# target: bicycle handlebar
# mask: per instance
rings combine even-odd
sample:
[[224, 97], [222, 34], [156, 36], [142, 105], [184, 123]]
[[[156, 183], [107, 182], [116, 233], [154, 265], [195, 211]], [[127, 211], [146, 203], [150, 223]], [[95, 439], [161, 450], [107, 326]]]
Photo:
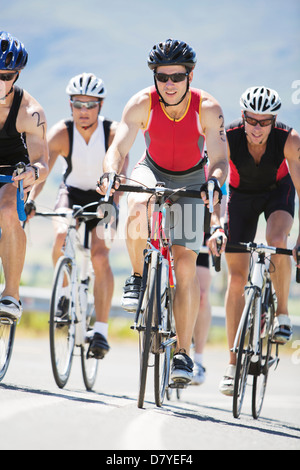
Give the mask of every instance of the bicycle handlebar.
[[[254, 251], [258, 253], [278, 254], [290, 256], [293, 256], [293, 252], [291, 249], [279, 248], [266, 245], [262, 244], [258, 244], [253, 242], [246, 243], [240, 242], [234, 243], [228, 242], [227, 245], [228, 248], [238, 249], [246, 252], [250, 252]], [[296, 267], [296, 282], [300, 284], [300, 269]], [[297, 260], [297, 266], [300, 262], [300, 248], [299, 246], [296, 254]]]
[[172, 189], [161, 186], [153, 187], [155, 188], [150, 188], [142, 186], [128, 185], [120, 184], [119, 188], [115, 191], [127, 192], [146, 193], [153, 194], [153, 195], [162, 193], [167, 196], [175, 195], [179, 197], [201, 198], [200, 192], [196, 190], [187, 190], [183, 188], [179, 189]]

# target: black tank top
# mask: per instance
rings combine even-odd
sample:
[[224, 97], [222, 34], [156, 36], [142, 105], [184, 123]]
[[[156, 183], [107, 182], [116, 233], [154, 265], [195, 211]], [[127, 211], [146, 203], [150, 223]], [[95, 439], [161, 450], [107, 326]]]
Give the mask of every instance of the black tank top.
[[[18, 132], [16, 128], [16, 122], [21, 103], [23, 96], [23, 90], [15, 86], [14, 89], [14, 96], [11, 108], [5, 123], [3, 127], [0, 131], [0, 165], [14, 165], [21, 161], [27, 164], [29, 163], [28, 153], [26, 143], [26, 135]], [[5, 171], [5, 168], [1, 168], [1, 173], [9, 174], [13, 171]]]
[[273, 127], [268, 138], [266, 150], [258, 166], [256, 164], [248, 149], [244, 125], [241, 119], [230, 124], [226, 129], [227, 137], [230, 149], [230, 162], [229, 185], [234, 188], [241, 191], [251, 193], [267, 191], [275, 188], [278, 182], [290, 172], [284, 155], [284, 147], [289, 134], [292, 129], [280, 122], [276, 122], [275, 127]]

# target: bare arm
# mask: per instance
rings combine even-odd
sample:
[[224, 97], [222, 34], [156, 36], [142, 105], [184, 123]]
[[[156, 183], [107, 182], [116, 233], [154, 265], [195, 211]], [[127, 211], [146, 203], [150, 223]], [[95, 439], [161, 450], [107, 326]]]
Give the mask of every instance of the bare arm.
[[300, 137], [298, 133], [293, 129], [290, 134], [286, 142], [284, 153], [288, 163], [291, 176], [298, 196], [299, 204], [299, 214], [298, 212], [299, 220], [299, 231], [294, 250], [294, 258], [296, 262], [296, 247], [300, 247]]
[[[131, 98], [124, 109], [121, 121], [118, 126], [113, 141], [106, 154], [103, 166], [104, 173], [116, 172], [116, 174], [120, 174], [124, 165], [126, 157], [135, 140], [139, 130], [145, 125], [148, 116], [149, 100], [149, 95], [147, 90], [143, 90]], [[100, 194], [105, 194], [107, 186], [107, 180], [104, 181], [100, 189], [96, 189]]]
[[[26, 142], [30, 163], [31, 165], [35, 165], [39, 170], [39, 177], [38, 181], [42, 181], [47, 177], [48, 171], [48, 159], [49, 157], [46, 136], [47, 125], [44, 111], [37, 101], [26, 92], [24, 92], [24, 96], [21, 105], [16, 125], [19, 132], [26, 134]], [[29, 167], [23, 174], [14, 177], [16, 182], [23, 178], [24, 192], [27, 193], [30, 191], [35, 183], [35, 173], [33, 168]]]
[[[59, 155], [67, 156], [69, 151], [69, 140], [66, 126], [64, 121], [60, 121], [51, 128], [48, 134], [47, 138], [49, 149], [49, 174], [50, 174]], [[35, 185], [30, 193], [30, 200], [35, 200], [38, 196], [42, 190], [45, 184], [46, 180]]]
[[[209, 160], [208, 178], [216, 178], [221, 186], [223, 185], [227, 177], [228, 169], [228, 159], [226, 137], [224, 123], [224, 116], [221, 108], [217, 101], [210, 95], [205, 92], [202, 107], [202, 125], [206, 138], [206, 142]], [[215, 191], [214, 198], [214, 206], [218, 201], [218, 193]], [[204, 202], [207, 204], [208, 200], [204, 198]]]

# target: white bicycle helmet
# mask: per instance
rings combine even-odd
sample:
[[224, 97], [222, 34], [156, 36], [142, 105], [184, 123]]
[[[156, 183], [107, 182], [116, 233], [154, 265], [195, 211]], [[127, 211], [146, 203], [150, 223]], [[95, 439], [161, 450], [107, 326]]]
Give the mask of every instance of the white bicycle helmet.
[[278, 94], [275, 90], [262, 86], [255, 86], [247, 89], [242, 95], [240, 99], [240, 103], [242, 110], [252, 112], [256, 114], [269, 114], [276, 115], [281, 106], [281, 100]]
[[83, 95], [95, 97], [101, 99], [105, 98], [107, 93], [104, 83], [101, 78], [97, 78], [93, 73], [83, 73], [72, 78], [69, 82], [66, 89], [66, 93], [71, 96], [74, 95]]

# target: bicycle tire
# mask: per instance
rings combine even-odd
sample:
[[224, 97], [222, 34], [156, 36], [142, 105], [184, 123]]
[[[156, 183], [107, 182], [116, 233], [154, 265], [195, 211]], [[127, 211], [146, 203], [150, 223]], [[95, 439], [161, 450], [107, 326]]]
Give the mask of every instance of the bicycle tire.
[[266, 333], [261, 337], [260, 342], [260, 365], [259, 374], [254, 375], [253, 379], [252, 392], [252, 415], [254, 419], [258, 419], [261, 413], [265, 395], [270, 365], [270, 360], [272, 348], [273, 324], [275, 314], [275, 310], [274, 301], [272, 295], [271, 282], [268, 287], [270, 290], [270, 295], [268, 305], [268, 310], [266, 313], [266, 321], [267, 323], [265, 329]]
[[0, 320], [0, 382], [3, 380], [7, 372], [11, 358], [13, 349], [15, 335], [16, 329], [16, 322], [6, 318], [2, 317]]
[[[50, 342], [50, 350], [52, 369], [55, 381], [59, 388], [63, 388], [66, 384], [70, 375], [72, 364], [73, 354], [75, 343], [75, 317], [73, 301], [71, 277], [72, 277], [72, 259], [65, 257], [61, 257], [58, 261], [55, 271], [50, 307], [50, 320], [49, 324]], [[63, 315], [57, 315], [58, 310], [63, 310]], [[67, 281], [67, 285], [63, 286], [65, 278]], [[63, 303], [63, 306], [59, 307], [59, 302]]]
[[146, 291], [144, 295], [142, 321], [139, 337], [140, 349], [140, 372], [139, 385], [138, 408], [143, 408], [145, 396], [149, 359], [149, 355], [153, 338], [153, 331], [152, 327], [153, 311], [155, 303], [156, 275], [157, 271], [158, 257], [156, 252], [153, 252], [149, 261], [149, 269], [145, 267], [148, 271]]
[[[166, 391], [169, 385], [171, 361], [171, 350], [172, 346], [167, 346], [164, 351], [155, 351], [154, 374], [154, 388], [155, 402], [158, 407], [162, 406], [166, 395]], [[170, 286], [168, 284], [167, 295], [165, 301], [166, 302], [165, 306], [167, 313], [167, 328], [168, 334], [162, 337], [162, 334], [156, 333], [157, 337], [155, 342], [158, 348], [162, 342], [170, 338], [172, 333], [171, 329], [172, 321], [173, 309], [172, 294]], [[157, 282], [158, 286], [156, 290], [156, 298], [160, 302], [161, 295], [160, 286], [160, 282]], [[161, 263], [158, 268], [161, 273]], [[157, 279], [159, 280], [160, 276], [158, 271]]]
[[[87, 340], [85, 344], [81, 346], [81, 363], [83, 379], [85, 386], [87, 391], [91, 391], [93, 388], [97, 377], [99, 361], [94, 358], [88, 357], [89, 343]], [[91, 324], [91, 320], [95, 318], [94, 308], [90, 308], [90, 312], [87, 314], [86, 321], [86, 330], [87, 332], [93, 329]]]
[[251, 312], [253, 308], [255, 297], [255, 290], [251, 289], [245, 307], [247, 311], [242, 329], [238, 348], [236, 370], [234, 383], [233, 404], [233, 414], [234, 418], [238, 418], [240, 415], [245, 394], [248, 376], [252, 353], [252, 348], [251, 344], [253, 333], [253, 327], [251, 319]]

